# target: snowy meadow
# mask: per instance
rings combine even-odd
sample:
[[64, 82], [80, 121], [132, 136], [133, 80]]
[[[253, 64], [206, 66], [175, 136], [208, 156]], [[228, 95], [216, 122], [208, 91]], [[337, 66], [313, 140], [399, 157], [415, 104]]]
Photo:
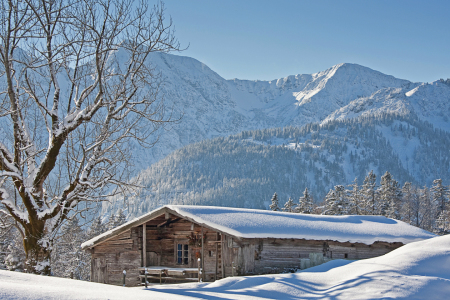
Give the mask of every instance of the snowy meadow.
[[165, 285], [155, 285], [147, 287], [126, 288], [82, 281], [4, 271], [0, 271], [0, 299], [7, 299], [317, 299], [447, 299], [450, 294], [450, 274], [447, 269], [450, 264], [450, 236], [448, 235], [408, 244], [381, 257], [357, 261], [343, 260], [334, 260], [319, 266], [295, 273], [257, 276], [230, 277], [211, 283], [196, 283]]

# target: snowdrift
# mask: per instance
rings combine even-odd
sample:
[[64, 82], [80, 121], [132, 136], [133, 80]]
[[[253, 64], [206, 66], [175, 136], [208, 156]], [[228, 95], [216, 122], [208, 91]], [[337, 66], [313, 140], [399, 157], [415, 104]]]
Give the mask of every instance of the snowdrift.
[[0, 271], [0, 299], [194, 299], [342, 299], [448, 299], [450, 294], [450, 235], [411, 243], [380, 257], [358, 261], [336, 260], [301, 272], [290, 274], [238, 277], [231, 277], [211, 283], [153, 286], [149, 288], [126, 288], [59, 278], [48, 277], [5, 271]]

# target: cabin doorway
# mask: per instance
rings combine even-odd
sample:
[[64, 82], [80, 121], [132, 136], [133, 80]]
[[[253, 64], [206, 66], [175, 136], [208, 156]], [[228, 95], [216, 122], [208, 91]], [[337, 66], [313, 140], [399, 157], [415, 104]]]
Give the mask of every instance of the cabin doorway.
[[106, 258], [102, 257], [100, 258], [94, 258], [92, 262], [92, 277], [94, 278], [90, 279], [94, 282], [101, 283], [108, 283], [108, 278]]
[[161, 264], [161, 255], [155, 252], [151, 251], [149, 252], [147, 252], [147, 258], [146, 260], [148, 268], [150, 266], [160, 266]]

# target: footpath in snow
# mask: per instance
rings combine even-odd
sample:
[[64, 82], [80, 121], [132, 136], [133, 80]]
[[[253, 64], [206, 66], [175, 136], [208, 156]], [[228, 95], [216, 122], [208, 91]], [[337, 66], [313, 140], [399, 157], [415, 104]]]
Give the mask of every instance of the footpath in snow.
[[0, 299], [165, 299], [305, 299], [450, 299], [450, 235], [408, 244], [381, 257], [357, 261], [336, 260], [297, 273], [274, 275], [231, 277], [211, 283], [195, 283], [171, 285], [152, 286], [147, 289], [139, 287], [133, 288], [126, 288], [108, 285], [5, 271], [0, 271]]

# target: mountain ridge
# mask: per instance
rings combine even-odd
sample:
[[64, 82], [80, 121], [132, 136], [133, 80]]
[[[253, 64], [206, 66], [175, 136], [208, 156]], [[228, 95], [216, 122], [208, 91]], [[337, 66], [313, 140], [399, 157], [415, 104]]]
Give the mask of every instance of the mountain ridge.
[[142, 187], [136, 196], [118, 197], [103, 207], [104, 214], [120, 209], [124, 202], [128, 203], [128, 214], [133, 217], [167, 204], [209, 205], [267, 209], [273, 194], [276, 191], [283, 204], [290, 196], [295, 202], [301, 195], [306, 187], [319, 203], [329, 190], [340, 184], [346, 186], [353, 182], [356, 177], [360, 186], [366, 176], [372, 169], [379, 179], [388, 170], [401, 186], [407, 181], [418, 186], [431, 186], [434, 179], [443, 178], [443, 184], [449, 184], [450, 162], [446, 150], [450, 144], [450, 133], [436, 129], [430, 124], [414, 117], [386, 115], [378, 117], [362, 117], [355, 119], [338, 121], [334, 120], [322, 125], [318, 123], [309, 124], [300, 128], [290, 127], [245, 131], [235, 135], [207, 140], [191, 144], [177, 150], [140, 173], [138, 185]]
[[[336, 65], [326, 70], [312, 74], [298, 74], [268, 81], [231, 79], [227, 81], [207, 66], [194, 58], [169, 54], [156, 53], [149, 58], [154, 66], [162, 75], [165, 81], [162, 91], [169, 106], [174, 108], [175, 115], [183, 115], [181, 122], [173, 125], [169, 131], [161, 131], [161, 142], [152, 149], [143, 151], [138, 150], [148, 163], [144, 167], [148, 166], [166, 156], [173, 151], [191, 143], [211, 138], [236, 134], [244, 130], [253, 130], [276, 127], [295, 126], [300, 127], [308, 123], [327, 122], [333, 119], [341, 119], [357, 117], [361, 115], [388, 113], [407, 115], [416, 113], [421, 118], [435, 124], [439, 128], [450, 132], [450, 124], [445, 117], [450, 110], [449, 101], [428, 100], [427, 96], [450, 100], [450, 90], [446, 84], [438, 81], [431, 84], [413, 82], [395, 77], [357, 64], [345, 63]], [[427, 102], [432, 104], [424, 111], [430, 111], [429, 116], [424, 115], [420, 110]], [[433, 116], [439, 112], [442, 116], [437, 120]], [[409, 91], [411, 96], [405, 96]]]
[[[336, 184], [349, 184], [356, 176], [360, 181], [372, 168], [380, 176], [388, 170], [401, 182], [410, 181], [417, 184], [430, 184], [433, 179], [449, 175], [448, 162], [444, 154], [450, 139], [450, 124], [447, 116], [450, 115], [450, 85], [444, 81], [429, 83], [416, 83], [379, 72], [360, 65], [343, 63], [318, 73], [292, 75], [271, 81], [224, 79], [207, 66], [192, 58], [157, 53], [150, 58], [165, 79], [162, 91], [175, 113], [184, 114], [180, 122], [172, 125], [172, 130], [162, 132], [160, 140], [151, 150], [136, 149], [142, 186], [146, 186], [137, 197], [126, 198], [130, 204], [129, 215], [136, 216], [160, 205], [175, 203], [182, 204], [227, 205], [242, 207], [266, 208], [270, 197], [276, 190], [281, 197], [299, 197], [306, 186], [319, 200]], [[111, 205], [105, 205], [104, 212], [116, 210], [124, 200], [116, 198]], [[235, 137], [249, 131], [254, 131], [252, 141]], [[277, 173], [277, 162], [283, 165], [279, 178], [268, 176], [267, 173]], [[289, 127], [307, 136], [293, 132], [294, 137], [284, 136], [281, 132], [290, 132]], [[388, 120], [386, 122], [370, 124], [372, 119]]]

